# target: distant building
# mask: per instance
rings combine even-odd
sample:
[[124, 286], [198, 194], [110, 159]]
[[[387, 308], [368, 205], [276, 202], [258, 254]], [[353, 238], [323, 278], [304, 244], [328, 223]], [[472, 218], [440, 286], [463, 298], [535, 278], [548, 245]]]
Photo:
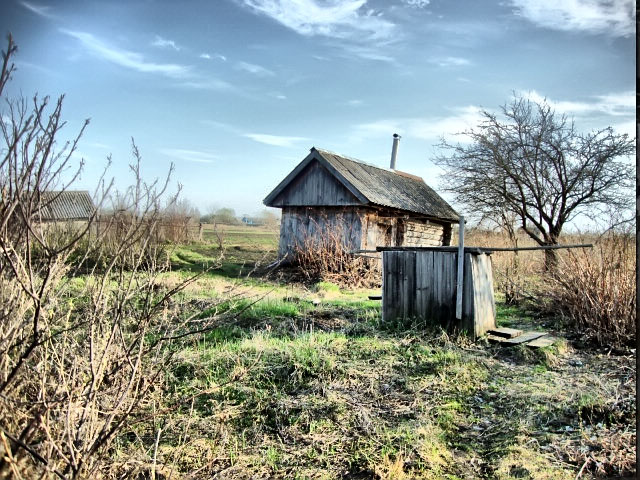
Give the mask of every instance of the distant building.
[[38, 220], [51, 222], [54, 221], [89, 220], [96, 210], [92, 199], [88, 191], [46, 191], [41, 193], [40, 209], [37, 213], [39, 216]]
[[[330, 231], [339, 231], [346, 247], [351, 250], [373, 249], [377, 246], [427, 246], [450, 245], [453, 224], [458, 221], [458, 215], [453, 208], [419, 177], [395, 170], [381, 168], [353, 159], [313, 147], [309, 154], [264, 200], [264, 205], [282, 209], [279, 251], [280, 258], [292, 253], [311, 237]], [[397, 145], [394, 145], [394, 164]]]
[[263, 223], [262, 219], [256, 217], [244, 216], [241, 218], [241, 222], [246, 225], [253, 226], [259, 226], [263, 225]]

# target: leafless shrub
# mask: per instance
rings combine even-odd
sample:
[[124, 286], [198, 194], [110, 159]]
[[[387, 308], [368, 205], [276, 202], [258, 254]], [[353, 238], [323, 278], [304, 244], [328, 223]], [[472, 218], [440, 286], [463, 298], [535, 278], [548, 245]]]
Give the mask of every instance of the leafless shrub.
[[[150, 416], [152, 400], [162, 386], [164, 370], [172, 354], [163, 343], [207, 328], [201, 321], [194, 329], [189, 318], [177, 321], [171, 310], [172, 297], [194, 278], [172, 287], [160, 287], [159, 276], [167, 266], [161, 244], [153, 237], [162, 218], [161, 202], [167, 183], [141, 181], [139, 151], [133, 145], [133, 186], [116, 197], [126, 215], [126, 221], [118, 222], [118, 215], [96, 232], [94, 214], [82, 227], [65, 223], [47, 224], [38, 221], [43, 191], [67, 189], [79, 171], [63, 184], [60, 173], [71, 168], [70, 160], [80, 136], [58, 148], [58, 138], [64, 123], [61, 118], [62, 97], [49, 111], [49, 98], [12, 101], [2, 96], [4, 111], [0, 112], [0, 125], [3, 144], [0, 148], [0, 365], [0, 478], [86, 478], [95, 472], [108, 470], [110, 449], [117, 434]], [[0, 76], [0, 96], [13, 70], [10, 59], [16, 49], [10, 36]], [[108, 196], [110, 186], [102, 183], [99, 205]]]
[[[537, 280], [543, 269], [543, 253], [531, 251], [522, 251], [520, 252], [497, 252], [492, 255], [492, 262], [496, 291], [503, 293], [506, 304], [518, 304], [527, 299], [533, 298], [536, 288]], [[503, 228], [497, 231], [480, 228], [472, 228], [465, 235], [465, 243], [470, 246], [487, 247], [505, 247], [512, 248], [520, 246], [534, 246], [533, 242], [525, 235], [512, 229]]]
[[598, 344], [618, 346], [635, 342], [636, 334], [636, 288], [635, 235], [611, 232], [600, 238], [593, 249], [566, 251], [561, 257], [558, 271], [548, 275], [545, 289], [541, 293], [541, 298], [549, 298], [552, 310], [562, 315], [576, 331], [583, 333], [586, 338], [594, 339]]
[[340, 285], [352, 287], [372, 287], [381, 285], [380, 263], [378, 259], [359, 256], [350, 253], [351, 249], [348, 244], [348, 240], [351, 236], [351, 232], [347, 231], [341, 218], [338, 215], [336, 221], [331, 222], [326, 219], [320, 222], [313, 219], [309, 219], [309, 227], [304, 230], [294, 248], [293, 261], [306, 281], [329, 281]]

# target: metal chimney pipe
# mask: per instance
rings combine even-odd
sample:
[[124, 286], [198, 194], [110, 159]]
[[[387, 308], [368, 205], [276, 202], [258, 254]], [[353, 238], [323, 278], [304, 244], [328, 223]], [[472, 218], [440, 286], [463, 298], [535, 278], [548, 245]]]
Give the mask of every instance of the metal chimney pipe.
[[396, 133], [394, 133], [393, 136], [393, 143], [391, 157], [390, 166], [391, 170], [396, 168], [396, 163], [398, 147], [398, 144], [401, 137]]

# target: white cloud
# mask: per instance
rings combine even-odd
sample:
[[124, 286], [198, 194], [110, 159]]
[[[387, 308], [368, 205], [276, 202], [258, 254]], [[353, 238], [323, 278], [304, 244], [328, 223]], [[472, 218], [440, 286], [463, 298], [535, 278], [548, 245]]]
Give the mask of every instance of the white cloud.
[[453, 67], [468, 66], [472, 64], [470, 60], [460, 57], [449, 56], [447, 57], [443, 57], [433, 58], [428, 61], [435, 64], [441, 67]]
[[225, 81], [219, 79], [211, 78], [203, 78], [199, 79], [193, 79], [181, 82], [180, 85], [188, 88], [197, 89], [219, 91], [237, 91], [236, 87]]
[[175, 51], [179, 51], [182, 49], [174, 42], [176, 41], [165, 39], [157, 35], [156, 34], [155, 40], [150, 44], [153, 46], [161, 48], [171, 48], [175, 50]]
[[51, 12], [51, 7], [48, 6], [38, 5], [30, 2], [22, 1], [21, 4], [26, 8], [32, 12], [40, 16], [47, 18], [56, 18]]
[[375, 48], [365, 47], [357, 45], [351, 45], [341, 44], [340, 46], [351, 56], [356, 56], [363, 59], [367, 60], [371, 60], [384, 62], [391, 63], [396, 63], [396, 59], [388, 55], [381, 53], [379, 49]]
[[430, 0], [403, 0], [405, 1], [403, 2], [412, 7], [421, 8], [425, 8], [430, 4]]
[[636, 133], [637, 125], [635, 119], [624, 122], [621, 122], [612, 124], [611, 126], [616, 133], [621, 134], [627, 134], [631, 138], [636, 138]]
[[203, 53], [198, 57], [205, 59], [210, 60], [214, 58], [217, 59], [227, 62], [227, 57], [223, 55], [215, 53], [213, 56], [208, 53]]
[[365, 36], [370, 39], [389, 38], [394, 29], [394, 24], [381, 17], [380, 13], [371, 9], [363, 10], [368, 0], [240, 0], [247, 6], [256, 12], [267, 16], [302, 35], [310, 36], [319, 35], [337, 38], [349, 38]]
[[[357, 125], [353, 128], [352, 139], [358, 141], [390, 135], [396, 133], [405, 136], [433, 141], [437, 141], [443, 137], [449, 137], [463, 132], [477, 126], [481, 119], [481, 108], [474, 106], [452, 108], [452, 113], [447, 116], [416, 118], [418, 117], [384, 119], [373, 122]], [[461, 142], [465, 139], [461, 136], [455, 139]]]
[[183, 161], [199, 163], [212, 163], [218, 160], [217, 156], [209, 152], [193, 150], [170, 148], [161, 148], [159, 152], [170, 157]]
[[629, 36], [635, 34], [635, 1], [629, 0], [510, 0], [517, 14], [542, 27], [565, 31], [582, 31], [594, 33], [602, 33], [614, 36]]
[[[466, 144], [470, 139], [463, 133], [475, 128], [483, 121], [482, 110], [493, 111], [469, 104], [468, 106], [452, 108], [449, 115], [422, 117], [386, 118], [371, 122], [354, 125], [351, 130], [350, 141], [360, 142], [383, 137], [390, 137], [393, 132], [404, 136], [431, 141], [435, 144], [443, 137], [447, 140]], [[545, 100], [556, 112], [579, 117], [590, 128], [602, 128], [610, 124], [617, 133], [625, 133], [634, 138], [636, 129], [635, 116], [635, 92], [631, 91], [594, 96], [592, 102], [558, 101], [546, 99], [536, 91], [518, 92], [515, 94], [539, 103]], [[612, 122], [602, 120], [602, 115], [612, 116]]]
[[118, 65], [144, 73], [152, 73], [164, 75], [173, 78], [184, 78], [189, 76], [191, 69], [187, 66], [175, 64], [162, 64], [145, 61], [142, 55], [138, 53], [116, 48], [108, 45], [89, 33], [72, 31], [61, 29], [62, 32], [80, 41], [85, 48], [91, 53], [103, 59]]
[[359, 106], [363, 105], [364, 102], [362, 100], [358, 99], [353, 99], [348, 101], [347, 100], [347, 105], [356, 107]]
[[249, 63], [241, 61], [236, 64], [236, 68], [240, 70], [245, 71], [258, 76], [262, 77], [275, 76], [274, 72], [259, 65]]
[[308, 141], [308, 138], [303, 137], [287, 136], [280, 136], [264, 134], [250, 133], [246, 133], [241, 136], [249, 138], [257, 142], [269, 145], [283, 147], [293, 147], [298, 143], [304, 141]]
[[592, 102], [581, 102], [561, 100], [553, 100], [545, 97], [536, 91], [532, 90], [527, 92], [518, 92], [518, 95], [538, 103], [545, 101], [550, 106], [557, 112], [572, 115], [582, 115], [598, 113], [614, 116], [620, 116], [635, 115], [636, 96], [634, 91], [623, 92], [594, 96]]

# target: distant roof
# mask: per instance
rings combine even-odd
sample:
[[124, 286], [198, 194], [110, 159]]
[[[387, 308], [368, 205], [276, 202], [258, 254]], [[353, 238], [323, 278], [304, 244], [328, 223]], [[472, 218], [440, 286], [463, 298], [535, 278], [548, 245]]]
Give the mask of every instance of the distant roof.
[[308, 164], [315, 160], [322, 164], [341, 183], [356, 197], [364, 204], [368, 204], [387, 207], [425, 215], [426, 217], [455, 221], [459, 218], [457, 212], [441, 197], [419, 177], [403, 172], [381, 168], [370, 164], [325, 150], [313, 147], [307, 157], [265, 198], [264, 203], [269, 206], [287, 186], [293, 180], [299, 175]]
[[48, 221], [77, 220], [89, 219], [93, 215], [95, 208], [91, 197], [88, 191], [46, 191], [41, 193], [41, 206], [40, 215], [42, 220]]

